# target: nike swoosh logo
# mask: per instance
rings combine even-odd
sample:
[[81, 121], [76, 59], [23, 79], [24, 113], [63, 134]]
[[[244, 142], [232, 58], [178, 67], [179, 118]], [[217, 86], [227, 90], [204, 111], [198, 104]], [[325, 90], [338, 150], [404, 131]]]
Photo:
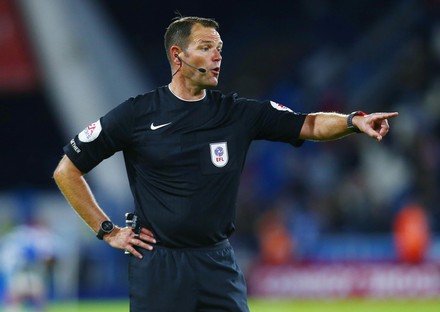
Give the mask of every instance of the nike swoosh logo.
[[165, 123], [167, 124], [162, 124], [155, 126], [154, 123], [155, 122], [151, 123], [150, 127], [151, 131], [152, 129], [153, 131], [169, 125], [173, 122]]

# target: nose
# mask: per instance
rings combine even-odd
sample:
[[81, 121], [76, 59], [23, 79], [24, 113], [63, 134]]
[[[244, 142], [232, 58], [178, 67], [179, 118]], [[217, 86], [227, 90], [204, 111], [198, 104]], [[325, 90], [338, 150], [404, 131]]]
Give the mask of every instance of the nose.
[[214, 60], [217, 61], [221, 61], [222, 59], [221, 53], [217, 50], [215, 50], [214, 55]]

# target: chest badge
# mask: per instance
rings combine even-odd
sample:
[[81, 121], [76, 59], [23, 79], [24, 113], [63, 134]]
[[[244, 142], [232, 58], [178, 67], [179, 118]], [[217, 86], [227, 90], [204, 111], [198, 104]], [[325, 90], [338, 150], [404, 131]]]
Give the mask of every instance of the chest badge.
[[217, 143], [210, 143], [210, 150], [211, 160], [213, 164], [217, 167], [224, 167], [228, 162], [229, 158], [228, 153], [227, 142], [219, 142]]

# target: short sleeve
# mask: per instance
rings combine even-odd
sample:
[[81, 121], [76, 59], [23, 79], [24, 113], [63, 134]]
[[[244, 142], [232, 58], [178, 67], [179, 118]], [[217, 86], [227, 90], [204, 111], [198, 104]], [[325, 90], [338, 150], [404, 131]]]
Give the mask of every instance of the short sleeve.
[[246, 114], [244, 114], [246, 122], [250, 128], [252, 138], [256, 140], [265, 140], [289, 143], [296, 147], [301, 146], [304, 141], [299, 138], [300, 132], [307, 114], [299, 113], [293, 111], [288, 107], [272, 101], [259, 101], [244, 99], [240, 100], [245, 102], [246, 110]]
[[65, 153], [81, 172], [87, 173], [105, 159], [111, 156], [115, 153], [124, 149], [131, 145], [132, 126], [133, 122], [134, 97], [119, 105], [97, 121], [90, 124], [86, 128], [73, 138], [70, 141], [63, 149]]

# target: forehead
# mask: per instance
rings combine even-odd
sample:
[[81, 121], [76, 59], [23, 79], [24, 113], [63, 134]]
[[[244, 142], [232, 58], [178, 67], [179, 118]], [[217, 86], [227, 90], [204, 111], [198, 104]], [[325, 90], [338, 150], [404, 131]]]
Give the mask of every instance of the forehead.
[[205, 42], [209, 42], [214, 44], [217, 45], [222, 45], [223, 43], [221, 39], [220, 34], [213, 28], [209, 27], [205, 27], [200, 24], [195, 24], [192, 28], [192, 30], [190, 38], [190, 44], [197, 44]]

